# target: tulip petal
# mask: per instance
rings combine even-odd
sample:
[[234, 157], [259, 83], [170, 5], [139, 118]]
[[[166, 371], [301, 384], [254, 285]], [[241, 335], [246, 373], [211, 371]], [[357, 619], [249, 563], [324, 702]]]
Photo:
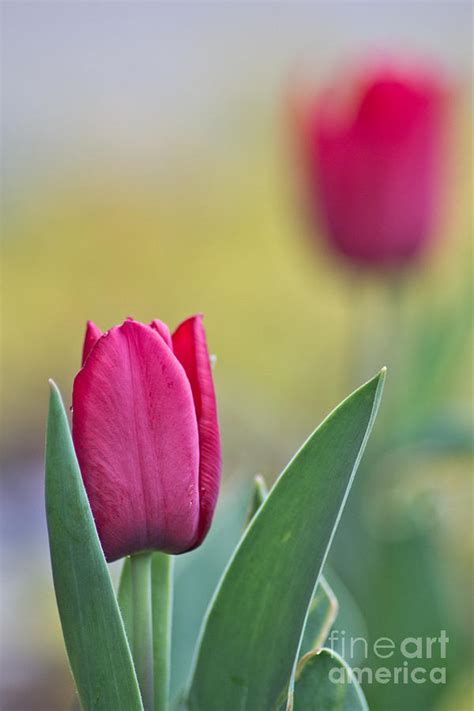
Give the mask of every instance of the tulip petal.
[[82, 366], [85, 362], [92, 349], [102, 335], [102, 331], [91, 321], [87, 321], [86, 330], [83, 347], [82, 358]]
[[173, 350], [172, 340], [170, 331], [168, 327], [165, 323], [158, 319], [154, 319], [150, 324], [150, 327], [160, 334], [160, 335], [168, 346]]
[[221, 469], [221, 447], [215, 395], [210, 361], [201, 314], [185, 320], [172, 335], [174, 353], [183, 366], [191, 385], [195, 405], [199, 436], [200, 461], [199, 468], [200, 517], [197, 537], [192, 547], [199, 546], [210, 528], [219, 490]]
[[171, 553], [178, 553], [188, 549], [196, 539], [199, 517], [199, 452], [198, 431], [191, 387], [183, 368], [157, 332], [150, 327], [128, 319], [120, 326], [112, 329], [100, 338], [74, 382], [73, 401], [73, 438], [86, 490], [106, 557], [110, 561], [138, 551], [156, 549]]

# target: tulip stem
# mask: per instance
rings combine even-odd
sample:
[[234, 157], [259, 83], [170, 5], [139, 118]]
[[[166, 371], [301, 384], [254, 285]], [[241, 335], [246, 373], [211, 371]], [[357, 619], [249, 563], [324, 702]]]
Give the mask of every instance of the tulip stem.
[[152, 604], [153, 634], [154, 675], [154, 711], [168, 711], [169, 705], [171, 634], [173, 591], [173, 567], [174, 559], [166, 554], [157, 552], [152, 555], [151, 574]]
[[140, 553], [131, 556], [132, 597], [133, 625], [132, 653], [138, 680], [142, 696], [144, 711], [153, 711], [154, 706], [153, 695], [153, 651], [152, 628], [151, 579], [151, 553]]

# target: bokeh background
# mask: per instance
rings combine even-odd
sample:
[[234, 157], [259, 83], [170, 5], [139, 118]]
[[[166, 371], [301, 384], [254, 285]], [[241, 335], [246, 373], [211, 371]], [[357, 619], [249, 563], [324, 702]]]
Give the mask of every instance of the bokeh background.
[[[385, 363], [390, 369], [383, 411], [330, 555], [331, 574], [341, 603], [340, 629], [376, 637], [435, 636], [444, 628], [448, 634], [448, 685], [368, 686], [364, 690], [375, 711], [467, 711], [473, 707], [470, 639], [472, 628], [472, 368], [471, 363], [472, 7], [470, 2], [401, 2], [228, 3], [104, 2], [3, 2], [3, 178], [2, 459], [1, 708], [10, 711], [70, 709], [73, 695], [52, 589], [43, 503], [43, 447], [48, 377], [55, 377], [67, 402], [79, 363], [85, 321], [91, 317], [103, 330], [130, 315], [147, 322], [156, 316], [173, 325], [195, 311], [204, 312], [210, 350], [217, 355], [216, 378], [224, 447], [224, 489], [214, 531], [202, 549], [178, 561], [173, 687], [177, 692], [184, 682], [199, 618], [241, 527], [252, 476], [261, 471], [270, 483], [327, 410]], [[455, 85], [449, 203], [435, 248], [405, 275], [395, 294], [383, 275], [358, 276], [308, 238], [298, 210], [297, 185], [286, 103], [295, 74], [304, 70], [316, 87], [340, 67], [374, 50], [422, 57], [439, 65]]]

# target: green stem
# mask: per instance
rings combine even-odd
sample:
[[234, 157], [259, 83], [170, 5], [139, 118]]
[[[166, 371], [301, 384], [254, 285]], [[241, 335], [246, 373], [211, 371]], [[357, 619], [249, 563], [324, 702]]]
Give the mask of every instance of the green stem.
[[162, 553], [154, 553], [152, 557], [151, 572], [152, 607], [153, 633], [154, 677], [154, 711], [167, 711], [169, 707], [170, 669], [171, 634], [173, 586], [173, 557]]
[[133, 628], [132, 653], [145, 711], [153, 711], [153, 652], [152, 629], [151, 582], [151, 553], [140, 553], [131, 556]]
[[133, 654], [133, 614], [132, 585], [131, 562], [130, 557], [126, 557], [123, 561], [118, 590], [117, 598], [130, 650]]

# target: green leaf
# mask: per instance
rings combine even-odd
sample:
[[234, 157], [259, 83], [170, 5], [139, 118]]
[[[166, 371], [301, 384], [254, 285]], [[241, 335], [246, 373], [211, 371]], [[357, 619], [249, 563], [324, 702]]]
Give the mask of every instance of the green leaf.
[[308, 440], [284, 471], [247, 529], [223, 576], [206, 615], [196, 655], [189, 693], [189, 706], [194, 711], [221, 711], [225, 709], [253, 710], [274, 708], [284, 687], [290, 683], [309, 604], [379, 406], [384, 377], [383, 372], [360, 388], [335, 409]]
[[315, 593], [311, 602], [305, 626], [303, 638], [300, 651], [303, 655], [312, 650], [317, 650], [322, 647], [337, 616], [338, 610], [338, 602], [335, 595], [325, 577], [321, 574]]
[[51, 383], [46, 450], [46, 508], [53, 578], [66, 648], [82, 706], [87, 711], [129, 711], [142, 710], [141, 698], [124, 628], [106, 563], [96, 530], [77, 461], [65, 410], [57, 387]]
[[361, 688], [351, 669], [343, 659], [336, 653], [329, 649], [322, 649], [319, 653], [311, 652], [302, 658], [297, 668], [293, 704], [294, 711], [368, 711], [368, 706]]
[[[316, 650], [322, 647], [337, 616], [338, 610], [338, 602], [335, 595], [325, 577], [321, 574], [312, 600], [308, 612], [300, 653], [303, 655], [312, 650]], [[262, 475], [256, 475], [254, 479], [254, 486], [246, 523], [247, 527], [268, 495], [268, 489]]]

